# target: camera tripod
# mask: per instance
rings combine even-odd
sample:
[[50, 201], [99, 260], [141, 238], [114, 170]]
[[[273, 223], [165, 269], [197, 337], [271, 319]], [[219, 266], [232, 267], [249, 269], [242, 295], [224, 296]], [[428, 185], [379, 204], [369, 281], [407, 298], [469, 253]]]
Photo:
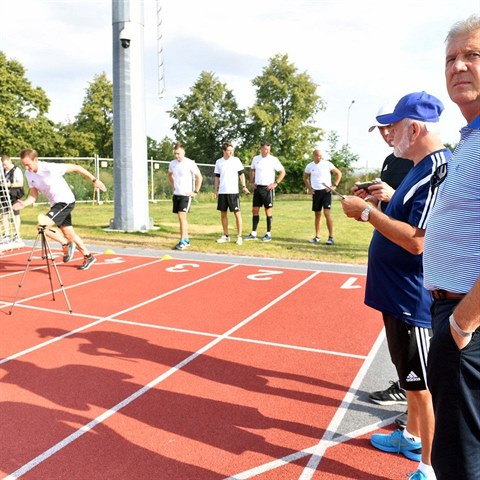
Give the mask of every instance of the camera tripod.
[[18, 295], [22, 286], [28, 270], [32, 261], [36, 247], [39, 241], [41, 245], [41, 257], [46, 263], [53, 301], [55, 301], [55, 293], [53, 285], [51, 267], [52, 267], [56, 274], [57, 279], [64, 296], [69, 312], [69, 313], [73, 313], [63, 284], [48, 241], [45, 231], [48, 227], [45, 225], [37, 226], [37, 236], [34, 242], [33, 246], [20, 282], [18, 286], [17, 291], [9, 312], [10, 316], [17, 301]]

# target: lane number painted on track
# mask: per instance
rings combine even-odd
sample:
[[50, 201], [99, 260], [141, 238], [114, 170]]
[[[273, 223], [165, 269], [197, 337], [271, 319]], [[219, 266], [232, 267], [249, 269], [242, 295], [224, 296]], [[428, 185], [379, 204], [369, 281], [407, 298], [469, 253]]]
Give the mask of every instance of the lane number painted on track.
[[181, 273], [188, 272], [190, 269], [187, 267], [198, 268], [201, 266], [199, 264], [191, 263], [181, 263], [174, 266], [166, 268], [166, 271], [174, 273]]
[[119, 257], [115, 257], [113, 258], [109, 258], [97, 263], [98, 264], [115, 264], [124, 263], [125, 261], [123, 258]]
[[251, 280], [259, 281], [263, 281], [272, 280], [272, 276], [281, 274], [285, 273], [283, 271], [273, 270], [260, 269], [259, 268], [258, 273], [248, 275], [247, 278]]
[[359, 279], [355, 277], [350, 277], [349, 279], [345, 281], [345, 283], [339, 288], [344, 289], [354, 289], [361, 288], [361, 286], [359, 285], [355, 285], [355, 282]]

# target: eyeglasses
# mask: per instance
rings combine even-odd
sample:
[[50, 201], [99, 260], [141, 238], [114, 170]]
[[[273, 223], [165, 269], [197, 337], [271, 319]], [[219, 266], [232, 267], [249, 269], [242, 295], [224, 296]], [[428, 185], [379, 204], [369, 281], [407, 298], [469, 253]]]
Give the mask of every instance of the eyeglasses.
[[438, 166], [434, 173], [432, 175], [430, 179], [430, 184], [432, 193], [443, 181], [444, 181], [447, 175], [447, 163], [445, 163], [439, 166]]

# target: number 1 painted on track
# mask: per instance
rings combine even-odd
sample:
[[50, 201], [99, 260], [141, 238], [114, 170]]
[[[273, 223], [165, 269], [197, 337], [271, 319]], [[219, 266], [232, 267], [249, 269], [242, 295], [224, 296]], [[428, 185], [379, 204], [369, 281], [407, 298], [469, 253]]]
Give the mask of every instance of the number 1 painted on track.
[[339, 288], [346, 289], [352, 289], [361, 288], [361, 286], [359, 285], [354, 285], [354, 284], [357, 280], [357, 278], [355, 277], [351, 277]]

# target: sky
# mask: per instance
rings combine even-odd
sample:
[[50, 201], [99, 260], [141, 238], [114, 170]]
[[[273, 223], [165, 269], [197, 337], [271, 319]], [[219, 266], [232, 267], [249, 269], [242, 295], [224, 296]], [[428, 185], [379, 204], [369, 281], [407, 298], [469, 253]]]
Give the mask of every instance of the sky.
[[[449, 99], [444, 80], [444, 38], [453, 23], [480, 11], [480, 0], [403, 0], [399, 2], [362, 0], [160, 0], [165, 93], [159, 96], [157, 41], [157, 0], [144, 0], [146, 134], [158, 141], [167, 136], [174, 138], [170, 128], [173, 122], [168, 113], [178, 98], [188, 94], [202, 71], [213, 72], [234, 94], [240, 107], [247, 108], [253, 104], [256, 93], [251, 80], [260, 74], [275, 54], [286, 54], [300, 72], [306, 72], [318, 86], [317, 93], [326, 101], [327, 109], [316, 116], [316, 125], [328, 132], [337, 131], [341, 144], [348, 143], [352, 152], [359, 156], [357, 167], [367, 169], [379, 168], [390, 151], [377, 130], [368, 133], [378, 109], [386, 103], [395, 103], [405, 94], [424, 90], [438, 97], [446, 106], [440, 123], [443, 141], [454, 144], [458, 141], [458, 131], [465, 122], [458, 109]], [[79, 112], [87, 89], [94, 76], [103, 72], [112, 80], [112, 0], [0, 0], [0, 49], [11, 59], [18, 60], [25, 68], [27, 77], [35, 87], [42, 87], [51, 101], [48, 117], [57, 122], [72, 121]], [[276, 139], [270, 139], [274, 155]]]

